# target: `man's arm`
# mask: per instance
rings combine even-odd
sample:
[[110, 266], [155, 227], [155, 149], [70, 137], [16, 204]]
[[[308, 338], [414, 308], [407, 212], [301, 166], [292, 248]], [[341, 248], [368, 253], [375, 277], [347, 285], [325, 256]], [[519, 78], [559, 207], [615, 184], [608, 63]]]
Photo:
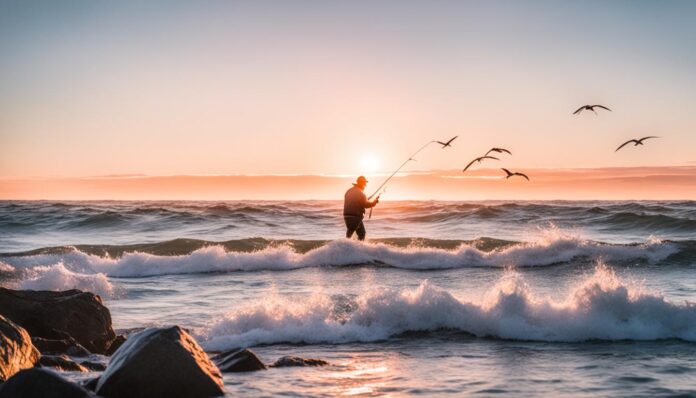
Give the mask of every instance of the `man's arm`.
[[367, 200], [367, 197], [365, 200], [364, 207], [367, 208], [371, 208], [375, 206], [379, 203], [379, 195], [372, 201]]

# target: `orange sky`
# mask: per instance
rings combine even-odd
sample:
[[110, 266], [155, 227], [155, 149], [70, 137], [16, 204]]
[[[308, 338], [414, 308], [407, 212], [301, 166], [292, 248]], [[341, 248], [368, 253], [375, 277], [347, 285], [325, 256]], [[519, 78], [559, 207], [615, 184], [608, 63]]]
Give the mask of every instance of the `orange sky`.
[[[427, 148], [407, 170], [456, 170], [495, 145], [511, 149], [513, 155], [484, 166], [528, 170], [537, 176], [529, 185], [481, 179], [444, 178], [441, 174], [405, 177], [394, 183], [392, 198], [455, 198], [687, 197], [694, 198], [685, 165], [696, 160], [696, 101], [695, 2], [468, 2], [464, 1], [296, 2], [150, 2], [11, 2], [0, 5], [0, 196], [4, 198], [211, 198], [337, 198], [347, 181], [315, 175], [354, 175], [391, 171], [424, 142], [460, 137], [450, 149]], [[643, 146], [613, 152], [621, 142], [646, 135], [661, 136]], [[607, 104], [614, 112], [570, 114], [585, 102]], [[627, 169], [645, 167], [654, 176], [641, 179], [623, 174]], [[302, 175], [294, 177], [179, 177], [197, 175]], [[178, 177], [90, 178], [85, 176], [125, 174]], [[599, 177], [602, 169], [617, 173], [617, 181]], [[579, 174], [568, 169], [584, 169], [582, 179], [565, 182]]]
[[[531, 182], [520, 179], [504, 180], [500, 178], [503, 172], [498, 169], [473, 170], [465, 175], [458, 170], [415, 173], [395, 178], [389, 184], [383, 200], [418, 200], [549, 199], [573, 200], [592, 199], [696, 199], [696, 166], [676, 167], [599, 168], [595, 169], [520, 169], [531, 176]], [[117, 200], [142, 199], [239, 200], [246, 199], [269, 200], [341, 200], [343, 193], [350, 185], [352, 177], [299, 175], [295, 176], [125, 176], [69, 178], [0, 179], [0, 199], [40, 199], [73, 200], [112, 199]], [[384, 179], [385, 175], [371, 175], [367, 191], [371, 193]]]

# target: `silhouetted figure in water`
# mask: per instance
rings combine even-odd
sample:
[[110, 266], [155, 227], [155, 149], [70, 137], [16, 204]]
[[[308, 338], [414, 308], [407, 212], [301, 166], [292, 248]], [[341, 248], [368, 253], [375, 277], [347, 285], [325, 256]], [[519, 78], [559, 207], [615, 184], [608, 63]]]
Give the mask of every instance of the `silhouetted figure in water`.
[[364, 176], [359, 176], [353, 186], [353, 187], [346, 191], [344, 198], [344, 220], [347, 228], [346, 237], [350, 239], [355, 231], [360, 241], [364, 240], [366, 233], [363, 220], [365, 209], [375, 207], [379, 202], [379, 196], [372, 201], [367, 200], [364, 190], [368, 182]]

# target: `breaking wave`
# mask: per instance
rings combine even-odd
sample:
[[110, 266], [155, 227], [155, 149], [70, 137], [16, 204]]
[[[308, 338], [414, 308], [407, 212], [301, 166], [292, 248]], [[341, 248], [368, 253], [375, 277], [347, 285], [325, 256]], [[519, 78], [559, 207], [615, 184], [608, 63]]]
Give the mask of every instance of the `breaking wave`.
[[307, 251], [297, 250], [293, 244], [279, 243], [248, 251], [229, 251], [222, 245], [209, 246], [194, 250], [189, 254], [168, 256], [136, 252], [127, 252], [118, 257], [91, 255], [75, 249], [60, 253], [9, 256], [1, 259], [9, 266], [19, 269], [55, 266], [59, 265], [68, 271], [86, 274], [103, 274], [113, 277], [143, 277], [159, 275], [219, 272], [274, 270], [289, 270], [309, 267], [332, 266], [371, 265], [416, 270], [429, 270], [474, 267], [522, 267], [547, 266], [581, 260], [591, 261], [599, 258], [614, 262], [630, 261], [634, 260], [652, 262], [660, 261], [680, 251], [679, 244], [651, 239], [641, 244], [617, 245], [599, 243], [561, 234], [556, 232], [530, 243], [518, 243], [484, 240], [456, 244], [453, 248], [431, 247], [414, 244], [402, 247], [384, 243], [365, 243], [344, 239], [322, 243], [313, 243]]
[[89, 274], [74, 272], [66, 268], [62, 262], [57, 264], [48, 266], [38, 266], [25, 271], [25, 274], [15, 287], [24, 290], [45, 290], [60, 291], [64, 290], [75, 289], [92, 292], [105, 297], [114, 297], [117, 289], [110, 283], [106, 275], [101, 273]]
[[359, 296], [347, 303], [327, 296], [320, 296], [296, 302], [275, 298], [235, 311], [216, 321], [210, 328], [198, 332], [207, 350], [220, 350], [264, 344], [293, 343], [331, 343], [366, 342], [384, 340], [410, 332], [435, 332], [446, 329], [468, 333], [475, 336], [519, 340], [570, 342], [593, 340], [644, 340], [677, 339], [696, 342], [696, 305], [689, 303], [680, 305], [665, 300], [662, 296], [645, 291], [641, 286], [620, 280], [612, 270], [600, 263], [593, 274], [577, 282], [568, 292], [564, 300], [556, 301], [537, 295], [518, 273], [510, 270], [480, 301], [468, 302], [426, 281], [415, 289], [377, 289]]

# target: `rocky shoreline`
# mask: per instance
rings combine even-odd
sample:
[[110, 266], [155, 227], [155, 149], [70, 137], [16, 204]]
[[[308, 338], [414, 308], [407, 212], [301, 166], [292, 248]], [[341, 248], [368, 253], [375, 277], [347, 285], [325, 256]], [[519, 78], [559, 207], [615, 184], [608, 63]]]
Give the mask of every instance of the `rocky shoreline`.
[[[214, 397], [225, 395], [222, 373], [245, 372], [292, 366], [326, 366], [326, 361], [289, 356], [281, 358], [271, 364], [264, 364], [253, 351], [244, 348], [218, 353], [206, 353], [187, 330], [177, 325], [143, 329], [127, 336], [116, 334], [112, 327], [110, 313], [98, 295], [77, 290], [56, 292], [46, 291], [15, 290], [0, 288], [0, 398], [43, 397], [115, 397]], [[98, 376], [77, 384], [59, 375], [62, 371], [81, 372], [101, 372]], [[95, 354], [108, 357], [108, 365], [91, 359]]]

